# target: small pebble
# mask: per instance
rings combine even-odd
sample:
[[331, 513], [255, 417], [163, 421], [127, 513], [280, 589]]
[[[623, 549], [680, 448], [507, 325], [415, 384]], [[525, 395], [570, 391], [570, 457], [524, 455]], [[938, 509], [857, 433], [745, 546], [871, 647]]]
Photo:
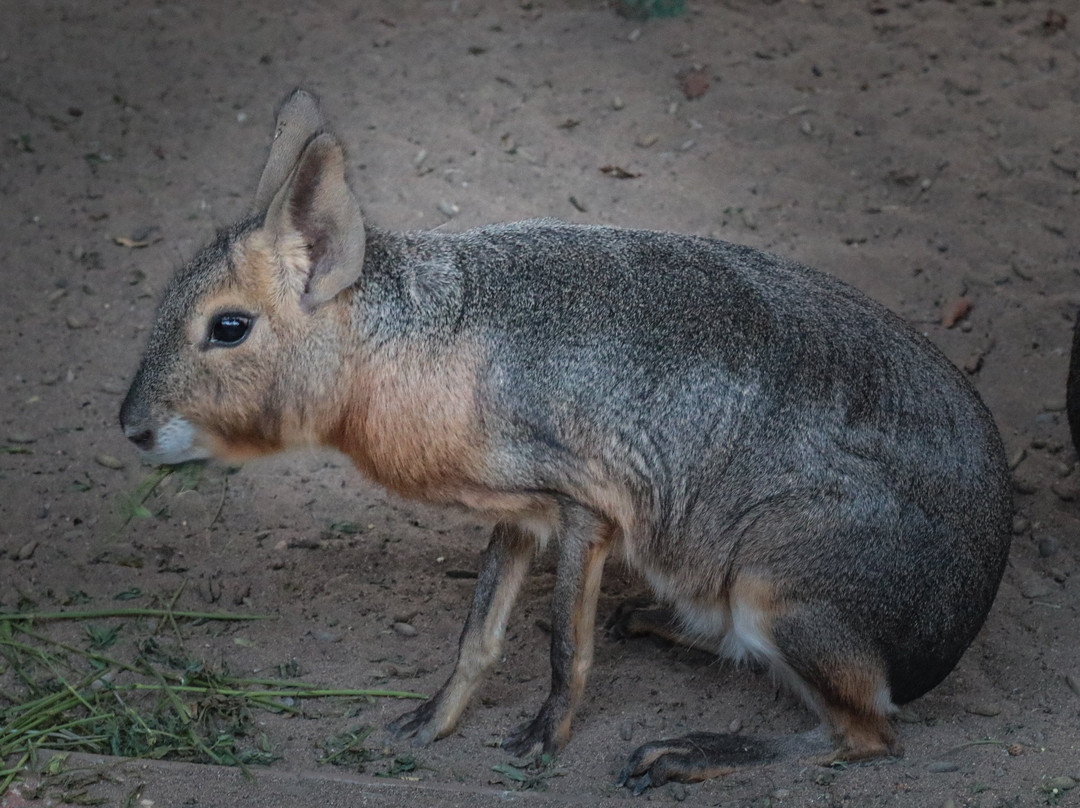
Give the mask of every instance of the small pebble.
[[28, 432], [19, 431], [9, 432], [7, 438], [8, 442], [14, 444], [27, 444], [35, 442], [36, 438]]
[[67, 315], [66, 322], [69, 328], [73, 330], [77, 330], [86, 327], [88, 321], [85, 317], [78, 315]]
[[39, 544], [38, 540], [34, 539], [27, 542], [20, 548], [16, 556], [17, 560], [22, 561], [30, 559], [33, 555]]
[[1070, 690], [1071, 690], [1078, 696], [1080, 696], [1080, 677], [1071, 673], [1065, 674], [1065, 681]]
[[934, 761], [928, 765], [927, 770], [932, 773], [946, 773], [958, 771], [960, 767], [955, 762], [942, 760], [943, 761]]
[[1069, 478], [1058, 480], [1051, 484], [1051, 489], [1062, 501], [1071, 502], [1080, 498], [1080, 480]]
[[624, 99], [617, 95], [613, 97], [611, 104], [614, 110], [620, 110], [624, 109], [625, 105]]
[[[1010, 469], [1015, 470], [1026, 457], [1027, 453], [1025, 449], [1022, 447], [1014, 453], [1010, 459], [1009, 464]], [[1034, 446], [1034, 440], [1033, 442], [1033, 448], [1038, 448]]]
[[1060, 548], [1060, 543], [1054, 536], [1044, 536], [1038, 540], [1037, 544], [1040, 557], [1048, 558], [1057, 553]]
[[125, 467], [125, 463], [117, 458], [108, 454], [101, 453], [95, 456], [95, 461], [100, 465], [107, 468], [115, 470], [120, 470]]
[[1047, 412], [1057, 412], [1064, 411], [1066, 407], [1066, 400], [1062, 397], [1054, 397], [1044, 401], [1042, 405], [1043, 410]]
[[409, 623], [395, 622], [393, 625], [393, 630], [401, 636], [410, 637], [417, 635], [417, 629]]
[[1038, 599], [1048, 596], [1052, 590], [1043, 578], [1033, 573], [1029, 573], [1022, 576], [1020, 580], [1019, 587], [1021, 595], [1028, 599]]
[[640, 147], [645, 148], [649, 148], [656, 144], [659, 140], [659, 134], [651, 133], [642, 136], [637, 139], [636, 144]]
[[980, 716], [991, 717], [999, 715], [1001, 711], [1000, 705], [993, 703], [973, 703], [965, 706], [966, 711], [971, 714]]
[[728, 728], [728, 732], [732, 734], [737, 734], [742, 728], [742, 722], [740, 718], [734, 718], [729, 724]]
[[1030, 521], [1025, 517], [1020, 515], [1016, 515], [1013, 520], [1012, 527], [1012, 531], [1014, 535], [1019, 535], [1025, 533], [1030, 527]]
[[687, 786], [680, 782], [671, 783], [670, 790], [672, 796], [676, 802], [681, 802], [686, 800], [689, 792]]
[[342, 636], [337, 633], [320, 630], [312, 632], [315, 639], [321, 642], [336, 643], [342, 641]]
[[632, 740], [634, 732], [633, 722], [629, 721], [625, 721], [619, 725], [619, 735], [622, 740], [628, 742]]
[[1038, 492], [1038, 483], [1032, 478], [1022, 474], [1014, 474], [1013, 479], [1014, 490], [1020, 494], [1029, 495]]
[[1067, 776], [1059, 776], [1047, 780], [1044, 784], [1046, 788], [1051, 790], [1066, 791], [1073, 789], [1077, 786], [1077, 781], [1071, 777]]
[[414, 678], [419, 675], [420, 671], [418, 665], [402, 662], [400, 663], [388, 663], [386, 669], [387, 675], [398, 678]]
[[437, 206], [440, 212], [449, 218], [452, 218], [460, 213], [460, 207], [453, 203], [444, 200], [439, 202]]
[[276, 542], [273, 549], [278, 552], [281, 552], [287, 550], [289, 545], [287, 539], [281, 539], [277, 542]]

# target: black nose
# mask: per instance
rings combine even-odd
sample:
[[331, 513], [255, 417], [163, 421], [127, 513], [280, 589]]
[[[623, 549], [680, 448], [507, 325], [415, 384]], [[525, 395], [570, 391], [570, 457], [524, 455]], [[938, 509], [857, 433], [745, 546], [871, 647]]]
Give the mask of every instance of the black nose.
[[137, 446], [140, 450], [149, 451], [153, 446], [155, 442], [155, 436], [152, 430], [148, 429], [137, 433], [128, 435], [129, 440]]

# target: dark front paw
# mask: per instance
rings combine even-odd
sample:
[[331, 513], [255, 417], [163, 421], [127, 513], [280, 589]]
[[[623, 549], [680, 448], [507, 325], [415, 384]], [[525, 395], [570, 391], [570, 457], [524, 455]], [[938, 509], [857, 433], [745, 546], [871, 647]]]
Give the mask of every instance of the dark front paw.
[[406, 713], [387, 725], [387, 730], [392, 733], [395, 738], [400, 740], [411, 739], [411, 744], [416, 747], [426, 746], [437, 738], [437, 727], [434, 721], [438, 710], [439, 702], [438, 698], [432, 698], [421, 705], [416, 709]]
[[518, 727], [503, 740], [502, 747], [516, 757], [523, 758], [531, 757], [541, 753], [554, 756], [562, 750], [569, 738], [569, 717], [545, 704], [539, 713], [533, 720]]

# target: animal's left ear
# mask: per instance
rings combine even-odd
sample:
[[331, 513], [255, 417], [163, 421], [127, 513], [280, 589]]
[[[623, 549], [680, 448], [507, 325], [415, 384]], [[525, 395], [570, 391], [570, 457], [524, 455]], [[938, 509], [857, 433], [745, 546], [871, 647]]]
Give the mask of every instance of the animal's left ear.
[[346, 182], [344, 153], [334, 135], [324, 133], [313, 138], [304, 148], [293, 170], [273, 198], [266, 213], [265, 224], [279, 246], [291, 237], [300, 236], [308, 259], [293, 266], [291, 261], [286, 269], [304, 275], [297, 279], [302, 290], [300, 305], [306, 311], [313, 310], [356, 282], [362, 271], [365, 242], [364, 224], [359, 205]]

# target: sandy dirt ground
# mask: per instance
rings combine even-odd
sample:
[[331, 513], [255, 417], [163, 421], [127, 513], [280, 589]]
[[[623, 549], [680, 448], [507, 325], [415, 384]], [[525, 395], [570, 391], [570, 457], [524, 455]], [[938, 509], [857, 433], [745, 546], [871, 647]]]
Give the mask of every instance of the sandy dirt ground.
[[[790, 762], [692, 786], [667, 786], [637, 799], [713, 805], [991, 806], [1078, 804], [1080, 774], [1080, 474], [1062, 410], [1071, 326], [1080, 301], [1080, 8], [1071, 1], [692, 2], [676, 19], [632, 20], [593, 0], [295, 2], [42, 2], [5, 4], [0, 37], [0, 581], [0, 608], [66, 609], [79, 591], [101, 606], [137, 587], [146, 606], [181, 593], [176, 607], [273, 614], [272, 622], [186, 627], [188, 647], [234, 673], [269, 676], [282, 665], [304, 679], [334, 687], [386, 687], [432, 693], [450, 671], [485, 532], [464, 518], [397, 500], [364, 482], [343, 457], [313, 453], [251, 463], [236, 474], [211, 466], [194, 491], [181, 491], [171, 477], [147, 503], [155, 515], [118, 529], [117, 502], [147, 477], [116, 425], [118, 410], [168, 275], [221, 227], [246, 212], [265, 156], [275, 103], [296, 84], [317, 91], [348, 150], [350, 173], [368, 219], [384, 228], [458, 230], [483, 223], [539, 216], [712, 235], [794, 257], [850, 281], [912, 322], [967, 372], [996, 417], [1015, 471], [1017, 511], [1010, 564], [986, 626], [951, 677], [899, 716], [906, 757], [832, 770]], [[542, 782], [548, 800], [594, 804], [631, 798], [611, 784], [626, 755], [639, 743], [700, 728], [777, 736], [813, 727], [813, 716], [767, 677], [679, 647], [598, 637], [595, 662], [572, 742]], [[521, 787], [492, 767], [508, 763], [498, 739], [538, 708], [548, 685], [546, 615], [554, 571], [547, 556], [538, 560], [511, 624], [505, 656], [452, 736], [418, 751], [377, 732], [370, 742], [389, 756], [415, 754], [419, 784], [477, 798]], [[382, 699], [348, 716], [340, 705], [309, 702], [302, 717], [257, 716], [279, 759], [251, 805], [309, 805], [281, 782], [315, 769], [324, 739], [358, 724], [382, 725], [407, 706]], [[243, 791], [218, 792], [214, 776], [173, 789], [146, 766], [144, 796], [159, 805], [241, 805]], [[643, 583], [611, 564], [600, 597], [601, 618]], [[386, 760], [368, 763], [365, 776], [390, 772]]]

